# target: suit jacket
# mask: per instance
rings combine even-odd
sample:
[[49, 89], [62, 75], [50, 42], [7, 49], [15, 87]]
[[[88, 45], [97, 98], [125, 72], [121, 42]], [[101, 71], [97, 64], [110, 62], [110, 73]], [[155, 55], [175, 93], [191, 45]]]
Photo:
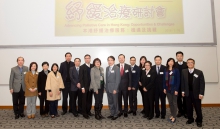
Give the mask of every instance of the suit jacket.
[[[88, 74], [89, 70], [88, 72], [88, 66], [85, 64], [84, 64], [80, 66], [79, 75], [79, 81], [81, 85], [81, 88], [85, 88], [85, 90], [89, 90], [90, 86], [90, 84], [91, 78], [89, 72]], [[93, 64], [90, 64], [90, 68], [94, 67], [93, 66]], [[88, 76], [89, 73], [89, 78]]]
[[[73, 66], [74, 67], [71, 67], [69, 72], [70, 72], [71, 87], [71, 91], [77, 91], [78, 89], [77, 85], [79, 82], [79, 75], [77, 71], [75, 66]], [[79, 68], [80, 70], [80, 67]]]
[[116, 90], [117, 94], [119, 90], [119, 86], [121, 79], [120, 72], [120, 68], [118, 66], [114, 65], [113, 68], [112, 67], [110, 74], [109, 71], [109, 65], [106, 69], [106, 84], [105, 86], [106, 92], [111, 93], [113, 93], [113, 90]]
[[[90, 75], [91, 73], [91, 78], [90, 89], [93, 89], [95, 93], [97, 91], [99, 90], [97, 89], [101, 89], [101, 84], [100, 79], [102, 75], [103, 83], [104, 81], [104, 71], [102, 67], [101, 66], [99, 70], [95, 65], [91, 70]], [[102, 85], [103, 87], [104, 82]]]
[[[55, 76], [54, 72], [51, 71], [48, 75], [47, 78], [45, 90], [47, 90], [47, 100], [52, 101], [56, 100], [60, 100], [61, 98], [61, 94], [58, 95], [58, 91], [60, 91], [60, 89], [64, 89], [64, 86], [61, 74], [58, 72], [57, 71], [57, 76]], [[51, 96], [50, 98], [49, 91], [50, 89], [53, 94], [52, 98]]]
[[[194, 98], [197, 99], [199, 98], [199, 95], [204, 95], [205, 89], [205, 81], [204, 77], [203, 72], [197, 69], [194, 69], [193, 82], [193, 88]], [[188, 69], [184, 69], [182, 72], [181, 87], [182, 92], [186, 93], [185, 94], [185, 96], [189, 96], [189, 92], [188, 77]]]
[[164, 77], [163, 79], [164, 75], [164, 72], [166, 68], [163, 64], [162, 66], [161, 64], [159, 72], [157, 75], [157, 68], [155, 64], [153, 67], [152, 65], [152, 69], [156, 72], [155, 87], [157, 91], [163, 91], [164, 90], [163, 85], [163, 81]]
[[37, 72], [33, 75], [31, 71], [30, 71], [26, 73], [25, 80], [26, 89], [25, 90], [25, 96], [28, 97], [37, 96], [38, 95], [38, 91], [36, 90], [35, 92], [32, 92], [28, 89], [35, 89], [36, 88], [37, 89], [37, 84], [38, 76], [38, 72]]
[[[67, 66], [66, 61], [62, 62], [62, 64], [61, 62], [59, 71], [61, 74], [63, 82], [65, 82], [67, 77], [67, 74], [69, 74], [69, 71], [67, 71]], [[70, 68], [74, 66], [75, 66], [74, 62], [70, 61]]]
[[142, 81], [141, 81], [143, 88], [146, 88], [147, 90], [148, 91], [156, 89], [155, 88], [155, 83], [156, 75], [157, 73], [151, 68], [147, 75], [146, 74], [146, 70], [143, 70], [142, 73]]
[[[38, 93], [46, 93], [45, 87], [46, 85], [47, 76], [44, 72], [44, 71], [43, 69], [40, 73], [39, 71], [38, 80], [38, 84], [37, 82], [38, 86]], [[48, 75], [50, 73], [49, 69], [48, 71]]]
[[13, 92], [19, 92], [21, 88], [21, 85], [23, 90], [24, 92], [25, 90], [25, 85], [24, 80], [25, 82], [25, 76], [28, 71], [28, 67], [24, 66], [22, 68], [22, 74], [20, 71], [19, 66], [14, 66], [16, 67], [11, 68], [11, 72], [9, 82], [9, 88], [10, 90], [13, 89]]
[[[121, 82], [120, 80], [119, 90], [127, 91], [129, 86], [130, 88], [132, 84], [131, 83], [132, 79], [131, 78], [131, 69], [130, 65], [129, 65], [125, 63], [124, 64], [124, 72], [122, 77], [121, 75]], [[120, 64], [117, 64], [117, 65], [119, 68], [120, 70]]]
[[132, 79], [131, 83], [131, 87], [137, 89], [138, 89], [139, 85], [140, 75], [140, 68], [136, 65], [134, 65], [134, 67], [132, 71], [130, 72], [132, 73], [131, 76], [131, 81]]

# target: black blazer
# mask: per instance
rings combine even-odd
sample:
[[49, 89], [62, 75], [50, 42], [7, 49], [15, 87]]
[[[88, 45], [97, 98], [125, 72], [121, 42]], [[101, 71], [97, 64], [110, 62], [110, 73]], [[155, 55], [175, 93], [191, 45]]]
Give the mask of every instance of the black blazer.
[[[75, 66], [73, 66], [74, 67], [71, 67], [69, 72], [70, 72], [71, 87], [71, 91], [77, 91], [78, 89], [77, 85], [79, 82], [79, 75], [77, 71]], [[80, 67], [79, 68], [80, 70]]]
[[148, 92], [149, 91], [155, 89], [155, 83], [156, 75], [157, 73], [151, 68], [147, 75], [146, 74], [146, 70], [142, 70], [142, 76], [141, 81], [143, 88], [146, 88]]
[[[122, 77], [121, 75], [121, 80], [119, 86], [119, 90], [124, 90], [122, 91], [126, 90], [125, 91], [129, 89], [127, 88], [132, 86], [131, 81], [131, 69], [130, 65], [129, 65], [125, 63], [124, 64], [124, 73]], [[117, 65], [120, 69], [120, 64], [118, 64]]]
[[156, 72], [155, 85], [155, 87], [157, 91], [163, 91], [164, 90], [163, 86], [164, 76], [165, 73], [164, 72], [166, 68], [166, 66], [162, 65], [161, 64], [159, 72], [157, 75], [157, 68], [155, 64], [153, 67], [152, 65], [152, 69]]
[[[205, 81], [204, 77], [203, 72], [197, 69], [194, 69], [193, 82], [193, 88], [194, 98], [197, 99], [199, 98], [199, 94], [202, 95], [204, 95], [205, 89]], [[186, 93], [185, 94], [185, 96], [189, 96], [189, 92], [188, 77], [188, 69], [184, 69], [182, 72], [181, 87], [182, 92]]]
[[[85, 88], [85, 90], [89, 90], [90, 86], [91, 78], [90, 73], [88, 78], [88, 74], [89, 70], [88, 72], [88, 66], [85, 64], [84, 64], [80, 66], [79, 75], [79, 81], [81, 85], [81, 88]], [[93, 66], [93, 64], [90, 64], [90, 71]]]
[[[39, 72], [37, 85], [38, 87], [38, 93], [44, 93], [45, 92], [46, 93], [45, 87], [46, 85], [47, 76], [44, 72], [44, 70], [40, 71], [42, 72]], [[50, 73], [49, 69], [48, 71], [48, 75]]]
[[[69, 74], [69, 71], [67, 71], [67, 66], [66, 61], [65, 61], [61, 63], [60, 66], [59, 73], [60, 71], [63, 81], [64, 82], [65, 82], [67, 77], [67, 74]], [[70, 68], [74, 66], [75, 66], [74, 62], [70, 61]], [[64, 86], [65, 86], [65, 85], [64, 84]]]
[[139, 85], [140, 75], [140, 68], [136, 65], [134, 65], [134, 67], [132, 71], [131, 70], [132, 74], [131, 78], [132, 78], [131, 86], [135, 88], [136, 89], [137, 89]]

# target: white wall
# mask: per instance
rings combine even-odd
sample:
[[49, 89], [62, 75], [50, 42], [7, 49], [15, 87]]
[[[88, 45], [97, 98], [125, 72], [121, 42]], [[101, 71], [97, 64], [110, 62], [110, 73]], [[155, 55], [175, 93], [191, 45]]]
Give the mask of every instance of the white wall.
[[[219, 83], [206, 83], [205, 96], [202, 103], [205, 104], [220, 104], [220, 87]], [[12, 98], [9, 92], [9, 89], [7, 85], [2, 85], [4, 86], [0, 86], [0, 106], [8, 106], [12, 105]], [[220, 2], [219, 0], [215, 0], [215, 12], [216, 22], [217, 36], [217, 40], [220, 41]], [[203, 59], [206, 60], [206, 64], [203, 64], [208, 66], [206, 67], [212, 67], [212, 62], [209, 62], [209, 59]], [[217, 45], [218, 61], [220, 61], [220, 45]], [[220, 73], [220, 63], [218, 63], [218, 73]], [[0, 77], [5, 75], [4, 74], [4, 73], [1, 73]], [[106, 102], [105, 100], [104, 105], [107, 105], [107, 101]], [[106, 94], [105, 93], [104, 98], [107, 98]], [[140, 100], [140, 93], [138, 96], [139, 100]], [[9, 57], [10, 59], [10, 55], [5, 54]], [[1, 63], [6, 63], [2, 61], [1, 59]], [[60, 100], [59, 105], [61, 105], [61, 101]], [[198, 22], [199, 25], [199, 21], [194, 21], [197, 22]], [[39, 106], [39, 101], [37, 103]], [[3, 69], [5, 68], [0, 68]], [[202, 56], [201, 58], [203, 58]], [[140, 103], [140, 101], [138, 102]]]

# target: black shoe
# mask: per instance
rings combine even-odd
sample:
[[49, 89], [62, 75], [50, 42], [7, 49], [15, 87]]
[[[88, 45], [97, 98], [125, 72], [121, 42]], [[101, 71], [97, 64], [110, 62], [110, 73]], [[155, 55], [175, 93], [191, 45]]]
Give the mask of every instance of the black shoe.
[[18, 119], [19, 118], [19, 114], [16, 114], [15, 117], [15, 119]]
[[79, 115], [77, 113], [73, 113], [74, 117], [78, 117]]
[[150, 120], [154, 118], [153, 117], [149, 117], [146, 119]]
[[26, 116], [22, 113], [21, 112], [20, 117], [24, 117]]
[[115, 120], [119, 117], [112, 117], [111, 120]]
[[193, 120], [189, 120], [185, 123], [187, 124], [191, 124], [195, 121]]
[[62, 112], [61, 115], [64, 115], [68, 112], [64, 111], [66, 112]]
[[183, 114], [179, 113], [178, 112], [177, 117], [181, 117], [182, 115]]
[[124, 117], [128, 117], [128, 114], [126, 113], [124, 113]]
[[86, 119], [89, 119], [89, 116], [88, 115], [84, 115], [82, 116]]
[[157, 115], [156, 114], [155, 118], [159, 118], [161, 116]]
[[133, 116], [136, 116], [136, 112], [137, 111], [133, 112]]
[[144, 110], [142, 110], [141, 113], [144, 114]]
[[165, 116], [161, 116], [161, 119], [165, 119]]
[[133, 113], [133, 111], [131, 110], [129, 110], [128, 113], [129, 114]]
[[184, 114], [184, 117], [187, 118], [188, 118], [187, 114]]
[[111, 119], [115, 116], [110, 116], [112, 115], [108, 116], [107, 118]]
[[202, 127], [202, 122], [197, 122], [197, 127]]
[[90, 112], [88, 112], [89, 117], [90, 116], [94, 116], [95, 115]]
[[118, 117], [121, 117], [123, 114], [121, 111], [118, 115]]
[[148, 116], [146, 115], [144, 115], [143, 118], [148, 118]]
[[73, 113], [72, 110], [69, 110], [69, 113]]

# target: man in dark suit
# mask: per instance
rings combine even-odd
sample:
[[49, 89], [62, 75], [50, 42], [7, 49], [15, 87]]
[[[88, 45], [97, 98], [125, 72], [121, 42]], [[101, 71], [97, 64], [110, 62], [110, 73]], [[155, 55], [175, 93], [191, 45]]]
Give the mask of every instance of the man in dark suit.
[[[177, 117], [185, 116], [183, 117], [187, 118], [187, 110], [185, 98], [181, 96], [183, 95], [179, 94], [178, 94], [177, 103], [178, 108], [178, 112]], [[176, 56], [177, 62], [175, 62], [175, 67], [179, 69], [180, 74], [180, 78], [181, 78], [182, 72], [183, 69], [187, 69], [187, 65], [186, 62], [183, 61], [184, 54], [182, 53], [184, 52], [179, 51], [177, 53], [176, 51]], [[181, 93], [181, 87], [182, 86], [180, 86], [179, 87], [179, 91], [178, 93]], [[180, 84], [181, 85], [181, 80], [180, 79]]]
[[[72, 109], [73, 115], [76, 117], [78, 117], [78, 112], [81, 113], [82, 111], [81, 112], [82, 108], [82, 100], [81, 95], [82, 93], [80, 84], [79, 79], [79, 74], [81, 59], [79, 58], [75, 58], [74, 61], [75, 66], [71, 67], [70, 70], [71, 87], [71, 95], [70, 97], [72, 101], [71, 103], [73, 104]], [[78, 97], [78, 110], [77, 112], [76, 101]]]
[[136, 59], [133, 55], [131, 58], [130, 56], [131, 72], [132, 72], [131, 77], [131, 90], [129, 92], [129, 101], [130, 111], [127, 113], [130, 113], [128, 114], [133, 113], [133, 116], [136, 116], [137, 106], [137, 91], [139, 86], [140, 74], [140, 69], [136, 64]]
[[182, 72], [182, 79], [181, 84], [182, 96], [185, 97], [186, 101], [187, 111], [188, 116], [188, 120], [186, 123], [186, 124], [190, 124], [194, 122], [193, 113], [193, 106], [194, 106], [196, 113], [197, 117], [196, 119], [197, 125], [198, 127], [202, 127], [202, 119], [203, 119], [201, 107], [201, 101], [203, 98], [205, 90], [205, 81], [204, 77], [203, 72], [199, 70], [194, 68], [195, 62], [195, 60], [191, 58], [190, 57], [187, 61], [187, 63], [188, 69], [184, 69]]
[[85, 119], [89, 119], [89, 116], [93, 116], [94, 114], [91, 113], [92, 100], [93, 92], [94, 91], [90, 91], [90, 86], [91, 78], [90, 73], [91, 69], [93, 66], [93, 64], [90, 64], [91, 58], [91, 56], [87, 54], [84, 57], [85, 62], [84, 64], [80, 66], [79, 75], [79, 81], [81, 86], [82, 94], [82, 112], [83, 116]]
[[[127, 117], [128, 115], [128, 91], [132, 90], [131, 89], [131, 69], [130, 65], [126, 64], [125, 61], [125, 55], [121, 54], [118, 56], [119, 62], [120, 63], [116, 65], [120, 68], [121, 81], [120, 81], [118, 97], [118, 102], [120, 114], [119, 112], [118, 116], [120, 117], [124, 112], [124, 117]], [[122, 98], [123, 96], [124, 104], [124, 110], [122, 110]]]
[[67, 113], [68, 105], [67, 101], [68, 99], [68, 94], [69, 96], [69, 112], [72, 112], [72, 105], [70, 97], [71, 93], [70, 86], [71, 88], [71, 83], [69, 71], [71, 69], [69, 68], [74, 66], [74, 62], [71, 61], [72, 55], [70, 52], [67, 52], [65, 55], [65, 57], [66, 61], [65, 61], [60, 64], [60, 68], [59, 71], [61, 74], [65, 88], [62, 91], [62, 98], [63, 96], [62, 100], [63, 99], [62, 103], [62, 107], [63, 113], [62, 111], [61, 115], [65, 115]]
[[[153, 66], [152, 67], [153, 70], [157, 72], [156, 78], [155, 81], [155, 110], [156, 118], [159, 118], [161, 114], [161, 119], [165, 119], [166, 113], [166, 94], [164, 94], [163, 86], [163, 82], [164, 72], [166, 68], [165, 66], [161, 64], [162, 62], [162, 57], [158, 55], [156, 57], [155, 55], [154, 62], [155, 60], [155, 65]], [[159, 104], [159, 99], [161, 102], [161, 111], [160, 113]]]

